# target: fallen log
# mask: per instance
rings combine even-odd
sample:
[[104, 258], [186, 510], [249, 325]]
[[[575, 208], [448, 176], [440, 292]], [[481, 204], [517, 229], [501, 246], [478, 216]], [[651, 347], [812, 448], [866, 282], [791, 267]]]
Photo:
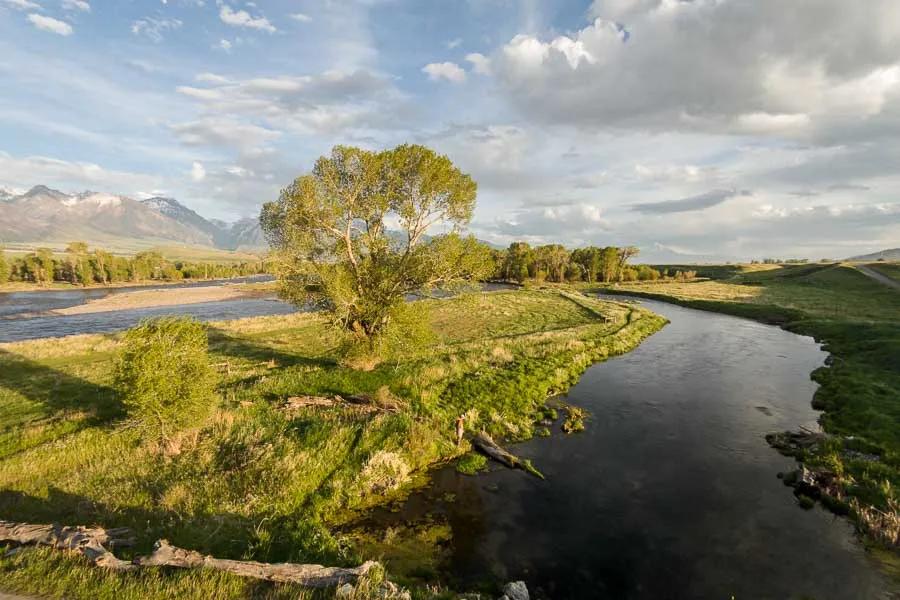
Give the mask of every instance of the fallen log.
[[521, 469], [541, 479], [545, 479], [542, 473], [533, 466], [530, 460], [517, 457], [500, 446], [485, 432], [480, 432], [472, 437], [470, 441], [473, 446], [484, 454], [502, 464], [512, 469]]
[[167, 540], [158, 540], [151, 555], [135, 559], [134, 563], [139, 566], [163, 566], [181, 568], [204, 568], [228, 572], [239, 576], [281, 583], [291, 583], [311, 588], [327, 588], [355, 582], [379, 563], [368, 561], [357, 567], [326, 567], [314, 564], [270, 563], [221, 559], [173, 546]]
[[282, 408], [287, 411], [294, 411], [306, 408], [316, 408], [343, 407], [367, 413], [382, 412], [398, 412], [398, 406], [380, 406], [370, 397], [366, 395], [355, 395], [345, 398], [339, 395], [327, 397], [321, 396], [303, 395], [290, 397], [283, 403]]
[[0, 542], [11, 542], [21, 545], [39, 545], [80, 554], [97, 566], [119, 571], [128, 571], [147, 567], [204, 568], [228, 572], [239, 576], [279, 583], [291, 583], [310, 588], [322, 588], [333, 587], [348, 583], [354, 584], [380, 563], [368, 561], [357, 567], [326, 567], [314, 564], [274, 563], [220, 559], [174, 546], [165, 540], [157, 540], [152, 554], [129, 561], [117, 558], [107, 547], [131, 546], [135, 542], [127, 528], [109, 529], [72, 526], [32, 524], [0, 521]]
[[136, 567], [131, 562], [118, 559], [106, 547], [130, 546], [135, 542], [127, 528], [106, 529], [89, 527], [18, 523], [5, 521], [0, 521], [0, 542], [12, 542], [23, 545], [39, 545], [78, 553], [96, 565], [115, 570], [130, 570]]

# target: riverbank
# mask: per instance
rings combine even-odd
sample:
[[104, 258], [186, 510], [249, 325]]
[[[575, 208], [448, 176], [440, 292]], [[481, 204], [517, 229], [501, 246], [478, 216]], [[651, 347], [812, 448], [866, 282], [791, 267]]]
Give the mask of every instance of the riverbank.
[[142, 291], [125, 292], [89, 301], [84, 304], [50, 311], [46, 315], [74, 315], [143, 308], [184, 305], [249, 298], [274, 297], [277, 290], [273, 282], [264, 284], [230, 284], [218, 286], [210, 286], [183, 288], [158, 289]]
[[0, 294], [23, 292], [48, 292], [94, 290], [115, 290], [139, 287], [161, 287], [212, 284], [218, 282], [233, 280], [238, 280], [257, 277], [267, 277], [263, 274], [258, 275], [238, 276], [227, 279], [218, 278], [198, 279], [163, 280], [153, 279], [123, 282], [118, 282], [107, 284], [91, 283], [84, 285], [65, 282], [50, 282], [46, 284], [38, 284], [30, 282], [8, 282], [0, 284]]
[[[815, 337], [831, 355], [827, 365], [811, 375], [820, 386], [813, 400], [814, 407], [823, 411], [819, 424], [834, 438], [798, 456], [811, 468], [827, 469], [837, 483], [824, 500], [834, 510], [851, 515], [859, 528], [878, 547], [891, 549], [893, 569], [897, 569], [900, 514], [900, 395], [900, 293], [846, 265], [799, 265], [766, 272], [741, 274], [723, 280], [626, 284], [605, 287], [602, 291], [661, 300], [704, 310], [726, 313], [779, 325], [790, 331]], [[873, 515], [885, 515], [884, 520], [874, 520]]]
[[[365, 557], [331, 528], [350, 511], [380, 504], [425, 475], [429, 467], [468, 452], [454, 443], [453, 422], [464, 413], [469, 430], [485, 430], [498, 439], [519, 440], [533, 436], [547, 398], [568, 388], [590, 364], [630, 350], [666, 323], [661, 317], [629, 304], [598, 301], [557, 292], [520, 291], [483, 293], [427, 303], [436, 338], [425, 347], [404, 349], [397, 357], [366, 373], [338, 365], [337, 340], [321, 314], [295, 314], [210, 324], [211, 357], [221, 373], [219, 408], [181, 432], [165, 448], [142, 440], [122, 422], [122, 411], [110, 384], [119, 335], [92, 335], [0, 345], [0, 406], [0, 515], [25, 522], [97, 523], [107, 527], [129, 526], [139, 535], [135, 552], [145, 552], [150, 542], [163, 536], [174, 544], [220, 557], [349, 565]], [[233, 577], [205, 572], [156, 572], [143, 576], [114, 575], [47, 551], [29, 550], [0, 558], [0, 574], [9, 591], [91, 598], [243, 597], [262, 593], [297, 596], [296, 588], [252, 585]], [[375, 404], [396, 407], [390, 411], [353, 411], [339, 406], [284, 412], [286, 398], [305, 394], [317, 396], [368, 396]]]

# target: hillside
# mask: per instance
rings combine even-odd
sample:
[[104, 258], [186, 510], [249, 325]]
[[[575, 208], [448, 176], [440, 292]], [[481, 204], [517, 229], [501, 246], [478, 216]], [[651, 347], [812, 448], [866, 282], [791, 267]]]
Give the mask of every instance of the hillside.
[[226, 250], [258, 250], [266, 247], [257, 219], [243, 219], [232, 224], [207, 219], [172, 198], [155, 197], [140, 201], [128, 197], [95, 192], [68, 194], [39, 185], [19, 196], [5, 190], [0, 196], [4, 208], [0, 213], [0, 242], [11, 244], [30, 245], [64, 246], [68, 241], [78, 240], [116, 250], [133, 251], [161, 245], [182, 245], [215, 248]]
[[857, 262], [866, 262], [883, 260], [888, 261], [896, 261], [900, 260], [900, 248], [894, 248], [892, 249], [887, 249], [877, 252], [865, 255], [852, 257], [846, 260]]

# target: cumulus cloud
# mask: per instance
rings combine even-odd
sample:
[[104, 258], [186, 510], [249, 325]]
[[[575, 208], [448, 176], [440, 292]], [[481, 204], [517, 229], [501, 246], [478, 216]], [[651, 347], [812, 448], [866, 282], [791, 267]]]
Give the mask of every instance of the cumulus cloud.
[[303, 13], [294, 13], [290, 15], [290, 18], [296, 21], [303, 23], [311, 22], [312, 18], [308, 15]]
[[545, 122], [584, 126], [660, 130], [707, 131], [816, 138], [837, 127], [859, 128], [868, 120], [888, 117], [889, 108], [900, 101], [900, 5], [890, 0], [870, 0], [864, 10], [847, 10], [843, 0], [747, 1], [612, 0], [595, 2], [590, 13], [596, 18], [591, 24], [570, 34], [549, 38], [534, 34], [517, 34], [495, 53], [492, 66], [509, 99], [530, 117]]
[[28, 20], [38, 29], [64, 36], [68, 36], [73, 33], [73, 29], [71, 25], [63, 21], [46, 16], [33, 13], [28, 15]]
[[442, 79], [455, 83], [461, 83], [465, 81], [466, 77], [465, 71], [455, 63], [451, 62], [444, 62], [440, 63], [431, 63], [422, 68], [422, 72], [426, 73], [431, 81], [438, 81]]
[[222, 4], [219, 15], [222, 22], [230, 26], [254, 29], [270, 33], [274, 33], [278, 30], [271, 24], [267, 18], [260, 16], [253, 16], [244, 10], [234, 10], [226, 4]]
[[478, 53], [468, 53], [465, 58], [472, 65], [472, 69], [475, 73], [483, 75], [491, 75], [491, 66], [490, 59], [482, 54]]
[[191, 176], [192, 180], [196, 182], [203, 181], [206, 177], [206, 170], [203, 164], [196, 161], [192, 163]]

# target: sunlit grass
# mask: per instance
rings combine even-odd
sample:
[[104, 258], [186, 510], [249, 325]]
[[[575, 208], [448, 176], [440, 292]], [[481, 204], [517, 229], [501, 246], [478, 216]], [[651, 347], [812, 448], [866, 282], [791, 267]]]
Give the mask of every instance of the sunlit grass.
[[[437, 337], [427, 348], [416, 347], [366, 373], [338, 365], [340, 340], [320, 314], [300, 313], [209, 324], [211, 360], [220, 376], [218, 407], [201, 422], [190, 423], [165, 445], [141, 438], [129, 425], [109, 385], [121, 335], [82, 335], [60, 340], [24, 342], [0, 345], [0, 514], [9, 519], [128, 526], [137, 531], [139, 553], [163, 536], [178, 545], [226, 557], [276, 561], [289, 560], [344, 564], [369, 558], [332, 529], [356, 512], [391, 497], [407, 481], [415, 481], [429, 466], [469, 451], [456, 446], [452, 424], [458, 415], [468, 413], [467, 426], [512, 439], [529, 438], [546, 399], [570, 386], [590, 363], [627, 351], [664, 324], [663, 319], [628, 304], [602, 302], [557, 292], [521, 291], [471, 295], [445, 300], [425, 300]], [[75, 578], [104, 598], [120, 587], [127, 598], [146, 584], [149, 598], [156, 594], [156, 582], [95, 575], [45, 554], [0, 563], [0, 568], [13, 568], [16, 588], [34, 592], [54, 592], [45, 575], [62, 569], [64, 579]], [[364, 393], [398, 402], [402, 411], [369, 414], [342, 408], [306, 409], [290, 415], [279, 409], [286, 397], [303, 394], [348, 396]], [[212, 584], [202, 576], [178, 580], [196, 598]], [[228, 582], [221, 598], [245, 589]]]

